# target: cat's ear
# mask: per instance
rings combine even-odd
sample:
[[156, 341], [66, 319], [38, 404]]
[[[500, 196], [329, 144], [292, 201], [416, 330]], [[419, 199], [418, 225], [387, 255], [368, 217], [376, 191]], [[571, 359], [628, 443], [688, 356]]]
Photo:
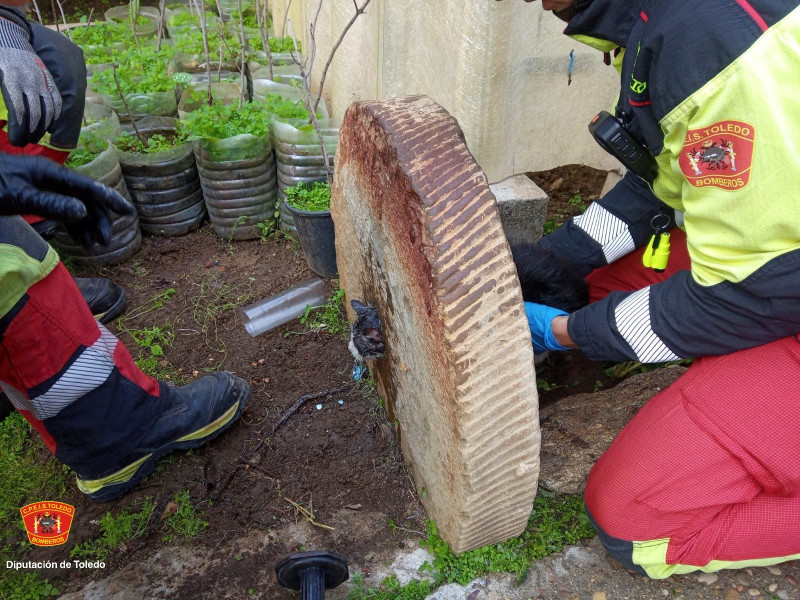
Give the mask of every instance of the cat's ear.
[[356, 299], [351, 299], [351, 306], [357, 315], [361, 315], [368, 310], [369, 307]]

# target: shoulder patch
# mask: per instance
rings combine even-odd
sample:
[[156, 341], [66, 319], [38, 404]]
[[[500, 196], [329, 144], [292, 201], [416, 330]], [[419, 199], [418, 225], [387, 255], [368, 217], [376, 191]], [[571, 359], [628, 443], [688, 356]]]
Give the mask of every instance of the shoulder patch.
[[695, 187], [716, 187], [727, 190], [736, 190], [745, 187], [749, 182], [754, 148], [755, 130], [752, 125], [739, 121], [726, 120], [706, 127], [688, 130], [679, 160], [680, 169], [689, 183]]

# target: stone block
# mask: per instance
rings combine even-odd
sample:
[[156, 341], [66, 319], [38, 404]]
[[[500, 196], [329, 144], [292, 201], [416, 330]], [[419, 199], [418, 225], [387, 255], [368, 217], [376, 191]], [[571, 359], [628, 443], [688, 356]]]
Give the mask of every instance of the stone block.
[[522, 173], [488, 185], [495, 196], [499, 213], [503, 227], [507, 237], [514, 240], [523, 239], [527, 241], [536, 242], [542, 237], [549, 199], [546, 193], [528, 177]]
[[515, 268], [487, 180], [470, 153], [456, 120], [428, 97], [418, 96], [375, 102], [356, 102], [348, 108], [341, 127], [331, 206], [336, 233], [337, 263], [351, 321], [350, 299], [358, 299], [376, 307], [382, 320], [387, 353], [371, 365], [391, 418], [399, 423], [401, 445], [423, 505], [452, 549], [458, 553], [518, 535], [525, 528], [536, 491], [539, 465], [538, 398], [531, 342]]

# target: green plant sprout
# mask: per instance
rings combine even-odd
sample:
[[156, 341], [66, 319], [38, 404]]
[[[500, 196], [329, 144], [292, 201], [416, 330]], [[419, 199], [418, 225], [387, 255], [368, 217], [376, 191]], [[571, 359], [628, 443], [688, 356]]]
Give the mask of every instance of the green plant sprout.
[[174, 496], [174, 501], [177, 505], [177, 510], [165, 520], [165, 526], [167, 530], [162, 539], [167, 542], [171, 542], [177, 539], [188, 541], [195, 537], [210, 524], [198, 516], [192, 502], [188, 491], [184, 490]]
[[302, 183], [290, 187], [285, 190], [287, 201], [291, 206], [300, 210], [317, 212], [322, 211], [326, 211], [330, 209], [330, 185], [326, 182], [318, 182], [310, 184]]
[[245, 102], [240, 109], [236, 103], [226, 105], [217, 103], [210, 106], [204, 105], [198, 109], [187, 114], [185, 118], [181, 120], [179, 129], [186, 134], [188, 140], [207, 139], [218, 140], [245, 134], [249, 134], [259, 137], [267, 137], [269, 130], [269, 115], [264, 108], [264, 104], [260, 102]]
[[[158, 51], [151, 47], [143, 47], [139, 50], [134, 49], [123, 52], [118, 57], [118, 64], [117, 73], [120, 84], [120, 88], [124, 94], [165, 92], [175, 90], [176, 82], [168, 75], [168, 65], [173, 53], [167, 45]], [[95, 72], [91, 79], [91, 83], [94, 90], [101, 94], [115, 96], [117, 89], [112, 68]]]
[[170, 135], [166, 136], [162, 134], [154, 134], [147, 137], [146, 145], [142, 143], [141, 139], [135, 135], [127, 132], [124, 132], [114, 140], [114, 145], [121, 150], [132, 153], [145, 154], [150, 154], [169, 150], [186, 142], [184, 138], [181, 134]]
[[155, 503], [151, 497], [147, 497], [142, 502], [139, 510], [134, 512], [131, 508], [125, 509], [115, 516], [109, 511], [101, 518], [99, 523], [101, 531], [100, 536], [77, 545], [70, 551], [70, 557], [73, 558], [103, 561], [121, 546], [145, 534], [147, 524]]
[[[274, 53], [285, 54], [293, 52], [294, 48], [292, 38], [287, 36], [288, 37], [270, 37], [269, 40], [270, 51]], [[247, 42], [253, 51], [264, 51], [263, 41], [259, 38], [253, 38]], [[298, 39], [298, 49], [302, 52], [301, 44]]]
[[300, 316], [300, 323], [305, 326], [310, 331], [326, 331], [331, 334], [341, 336], [345, 339], [349, 336], [350, 326], [344, 314], [343, 302], [345, 291], [341, 289], [337, 289], [331, 296], [323, 306], [314, 308], [307, 305], [304, 314]]

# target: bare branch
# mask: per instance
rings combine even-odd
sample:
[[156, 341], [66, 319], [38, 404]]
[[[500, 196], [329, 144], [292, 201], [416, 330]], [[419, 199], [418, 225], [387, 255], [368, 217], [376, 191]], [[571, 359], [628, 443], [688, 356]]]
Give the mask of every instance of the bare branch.
[[131, 111], [121, 88], [117, 74], [117, 65], [112, 63], [113, 74], [118, 93], [127, 112], [131, 120], [131, 123], [136, 135], [145, 148], [147, 145], [136, 124], [134, 116]]
[[61, 4], [60, 0], [56, 0], [62, 19], [65, 29], [66, 30], [68, 30], [67, 22], [63, 8], [62, 4]]
[[[311, 121], [321, 147], [326, 173], [328, 183], [331, 184], [333, 180], [332, 171], [329, 158], [320, 126], [313, 105], [312, 96], [309, 83], [310, 75], [306, 73], [303, 66], [299, 65], [301, 77], [305, 94], [303, 99], [307, 110], [310, 114]], [[296, 37], [291, 20], [289, 18], [288, 23], [295, 50], [299, 54]], [[313, 34], [311, 40], [313, 41]]]
[[360, 15], [364, 13], [371, 0], [364, 0], [363, 5], [359, 8], [355, 0], [353, 0], [355, 7], [355, 12], [354, 14], [343, 30], [334, 46], [333, 46], [327, 61], [323, 69], [319, 85], [319, 94], [314, 104], [314, 111], [316, 111], [322, 95], [322, 92], [329, 68], [332, 62], [334, 55], [344, 39], [347, 33]]
[[268, 4], [267, 0], [263, 0], [263, 14], [257, 3], [256, 11], [259, 33], [267, 60], [269, 69], [269, 79], [272, 80], [274, 76], [274, 66], [272, 54], [269, 44], [269, 38], [267, 30], [266, 32], [268, 17]]
[[37, 3], [36, 0], [32, 0], [32, 3], [35, 11], [37, 15], [38, 21], [40, 25], [43, 25], [43, 21], [42, 16]]
[[157, 42], [156, 51], [160, 51], [161, 47], [161, 43], [164, 36], [165, 16], [165, 0], [159, 0], [159, 14], [157, 34]]
[[51, 0], [51, 7], [53, 15], [53, 19], [56, 29], [57, 32], [60, 32], [59, 23], [56, 11], [55, 5], [55, 1]]
[[207, 82], [207, 102], [209, 106], [213, 104], [213, 100], [211, 84], [210, 59], [210, 54], [206, 19], [205, 0], [200, 0], [200, 16], [202, 32], [204, 44], [204, 49], [206, 62]]
[[[238, 6], [241, 41], [241, 64], [240, 71], [242, 80], [240, 88], [239, 101], [239, 109], [241, 109], [243, 105], [246, 88], [245, 65], [245, 36], [243, 20], [242, 5], [242, 0], [238, 0]], [[258, 6], [256, 6], [256, 10], [258, 10]]]
[[130, 21], [134, 39], [137, 47], [137, 50], [141, 52], [141, 47], [139, 39], [137, 33], [136, 25], [136, 21], [138, 17], [139, 8], [139, 4], [138, 0], [130, 0], [129, 9], [129, 19]]
[[286, 29], [286, 27], [291, 6], [293, 0], [289, 0], [287, 4], [285, 13], [284, 17], [284, 21], [281, 30], [281, 38], [285, 37]]

